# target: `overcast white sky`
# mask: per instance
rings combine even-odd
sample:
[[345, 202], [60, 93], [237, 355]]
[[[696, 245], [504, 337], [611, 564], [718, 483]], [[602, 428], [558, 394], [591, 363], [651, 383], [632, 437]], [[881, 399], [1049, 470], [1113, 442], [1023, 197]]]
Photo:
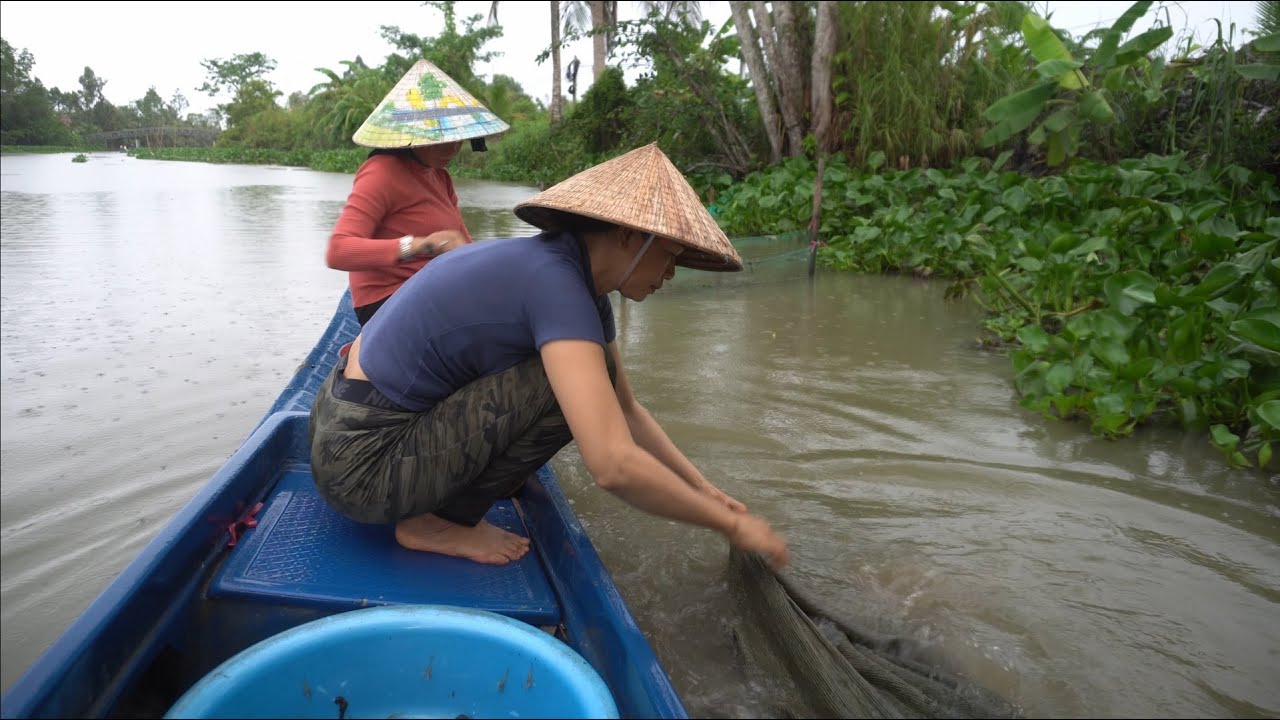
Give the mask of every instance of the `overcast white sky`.
[[[0, 2], [0, 33], [15, 49], [31, 51], [35, 60], [33, 74], [47, 86], [78, 90], [78, 79], [87, 65], [107, 82], [103, 93], [112, 104], [123, 105], [141, 98], [152, 85], [166, 101], [179, 90], [190, 103], [189, 111], [201, 112], [222, 101], [196, 91], [206, 78], [200, 61], [259, 51], [278, 62], [268, 79], [286, 94], [307, 90], [325, 78], [313, 68], [343, 69], [339, 62], [361, 56], [371, 65], [380, 64], [393, 49], [380, 37], [379, 26], [392, 25], [419, 35], [437, 35], [442, 25], [442, 14], [416, 0], [364, 0], [360, 2], [261, 2]], [[483, 76], [501, 73], [514, 77], [530, 95], [549, 102], [551, 86], [550, 62], [539, 65], [534, 60], [549, 44], [550, 6], [546, 1], [502, 2], [499, 15], [505, 34], [485, 47], [503, 54], [476, 69]], [[1213, 18], [1245, 28], [1254, 26], [1255, 5], [1248, 0], [1156, 3], [1168, 7], [1175, 27], [1205, 41], [1216, 34]], [[1033, 4], [1043, 15], [1046, 8], [1053, 13], [1053, 24], [1080, 35], [1100, 24], [1109, 24], [1129, 7], [1131, 2], [1039, 2]], [[589, 39], [571, 45], [563, 55], [565, 64], [576, 55], [580, 60], [579, 98], [591, 82], [591, 49]], [[729, 17], [728, 2], [702, 2], [703, 15], [718, 26]], [[476, 13], [487, 17], [490, 2], [458, 2], [459, 19]], [[619, 9], [623, 20], [639, 16], [639, 2], [622, 2]], [[1149, 16], [1134, 32], [1151, 24]]]

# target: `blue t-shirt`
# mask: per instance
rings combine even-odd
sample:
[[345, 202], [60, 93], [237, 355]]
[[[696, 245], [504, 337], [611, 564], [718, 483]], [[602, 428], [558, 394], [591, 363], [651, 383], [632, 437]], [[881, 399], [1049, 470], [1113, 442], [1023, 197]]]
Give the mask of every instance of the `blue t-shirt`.
[[423, 412], [474, 380], [501, 372], [537, 354], [546, 342], [563, 339], [582, 339], [606, 345], [615, 339], [613, 311], [607, 295], [595, 295], [588, 258], [583, 244], [569, 232], [471, 243], [435, 258], [400, 287], [363, 328], [360, 364], [369, 381], [384, 395], [407, 410]]

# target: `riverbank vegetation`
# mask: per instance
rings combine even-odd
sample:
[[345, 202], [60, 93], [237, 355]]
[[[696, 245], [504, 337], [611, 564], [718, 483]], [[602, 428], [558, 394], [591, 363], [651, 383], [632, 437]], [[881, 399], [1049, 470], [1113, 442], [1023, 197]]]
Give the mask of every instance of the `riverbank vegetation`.
[[[550, 106], [534, 100], [509, 76], [478, 77], [472, 70], [502, 33], [496, 1], [489, 17], [457, 18], [453, 2], [430, 3], [442, 19], [434, 36], [381, 29], [395, 51], [378, 65], [350, 59], [339, 70], [319, 68], [315, 87], [286, 98], [265, 78], [275, 62], [262, 52], [205, 61], [205, 91], [226, 101], [207, 116], [182, 115], [184, 98], [163, 102], [155, 91], [124, 108], [109, 107], [89, 67], [78, 91], [46, 90], [31, 74], [34, 59], [4, 42], [3, 143], [77, 145], [133, 129], [137, 158], [293, 165], [353, 173], [368, 152], [350, 145], [351, 135], [417, 57], [429, 58], [513, 127], [484, 153], [462, 152], [455, 175], [546, 186], [643, 143], [656, 142], [687, 175], [731, 236], [816, 229], [818, 263], [835, 270], [910, 274], [947, 283], [949, 298], [984, 307], [983, 344], [1009, 353], [1014, 382], [1025, 407], [1050, 417], [1078, 419], [1106, 437], [1122, 437], [1145, 423], [1174, 423], [1201, 434], [1238, 467], [1274, 467], [1273, 446], [1280, 438], [1280, 211], [1280, 2], [1261, 2], [1252, 27], [1222, 26], [1208, 43], [1178, 36], [1170, 9], [1139, 1], [1113, 22], [1077, 38], [1020, 2], [832, 3], [729, 3], [733, 18], [719, 28], [699, 19], [697, 2], [655, 3], [645, 19], [619, 23], [616, 2], [556, 2], [542, 58], [556, 82]], [[582, 96], [560, 84], [562, 42], [583, 35], [593, 39], [592, 84]], [[219, 129], [213, 146], [176, 148], [196, 135], [143, 133], [149, 123]]]

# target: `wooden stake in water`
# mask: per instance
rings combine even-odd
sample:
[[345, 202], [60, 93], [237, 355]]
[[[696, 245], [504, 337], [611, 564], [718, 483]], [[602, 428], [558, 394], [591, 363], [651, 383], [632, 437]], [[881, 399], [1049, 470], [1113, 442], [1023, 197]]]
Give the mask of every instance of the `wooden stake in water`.
[[808, 266], [808, 276], [813, 279], [816, 269], [816, 254], [818, 246], [821, 221], [822, 191], [825, 161], [825, 153], [819, 152], [818, 164], [813, 196], [813, 207], [809, 227], [811, 238]]

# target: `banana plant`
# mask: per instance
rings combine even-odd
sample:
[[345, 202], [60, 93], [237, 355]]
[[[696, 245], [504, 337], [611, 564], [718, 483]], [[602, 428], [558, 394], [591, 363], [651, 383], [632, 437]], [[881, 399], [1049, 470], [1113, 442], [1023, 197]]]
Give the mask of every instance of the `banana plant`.
[[1145, 1], [1134, 3], [1103, 35], [1099, 44], [1087, 59], [1077, 60], [1045, 19], [1033, 13], [1024, 15], [1021, 31], [1028, 50], [1038, 63], [1035, 68], [1037, 80], [1032, 86], [1006, 96], [989, 107], [984, 116], [994, 125], [983, 137], [982, 146], [989, 147], [1004, 143], [1039, 122], [1027, 140], [1034, 145], [1046, 145], [1048, 165], [1056, 167], [1077, 154], [1081, 129], [1085, 123], [1112, 124], [1116, 118], [1107, 95], [1122, 89], [1135, 69], [1150, 66], [1147, 55], [1172, 37], [1172, 27], [1164, 26], [1146, 31], [1121, 44], [1123, 38], [1154, 3]]
[[[1248, 79], [1271, 81], [1280, 81], [1280, 62], [1270, 61], [1271, 62], [1243, 64], [1236, 66], [1237, 73]], [[1280, 51], [1280, 32], [1274, 32], [1260, 37], [1252, 43], [1254, 49], [1262, 53], [1272, 54]]]

